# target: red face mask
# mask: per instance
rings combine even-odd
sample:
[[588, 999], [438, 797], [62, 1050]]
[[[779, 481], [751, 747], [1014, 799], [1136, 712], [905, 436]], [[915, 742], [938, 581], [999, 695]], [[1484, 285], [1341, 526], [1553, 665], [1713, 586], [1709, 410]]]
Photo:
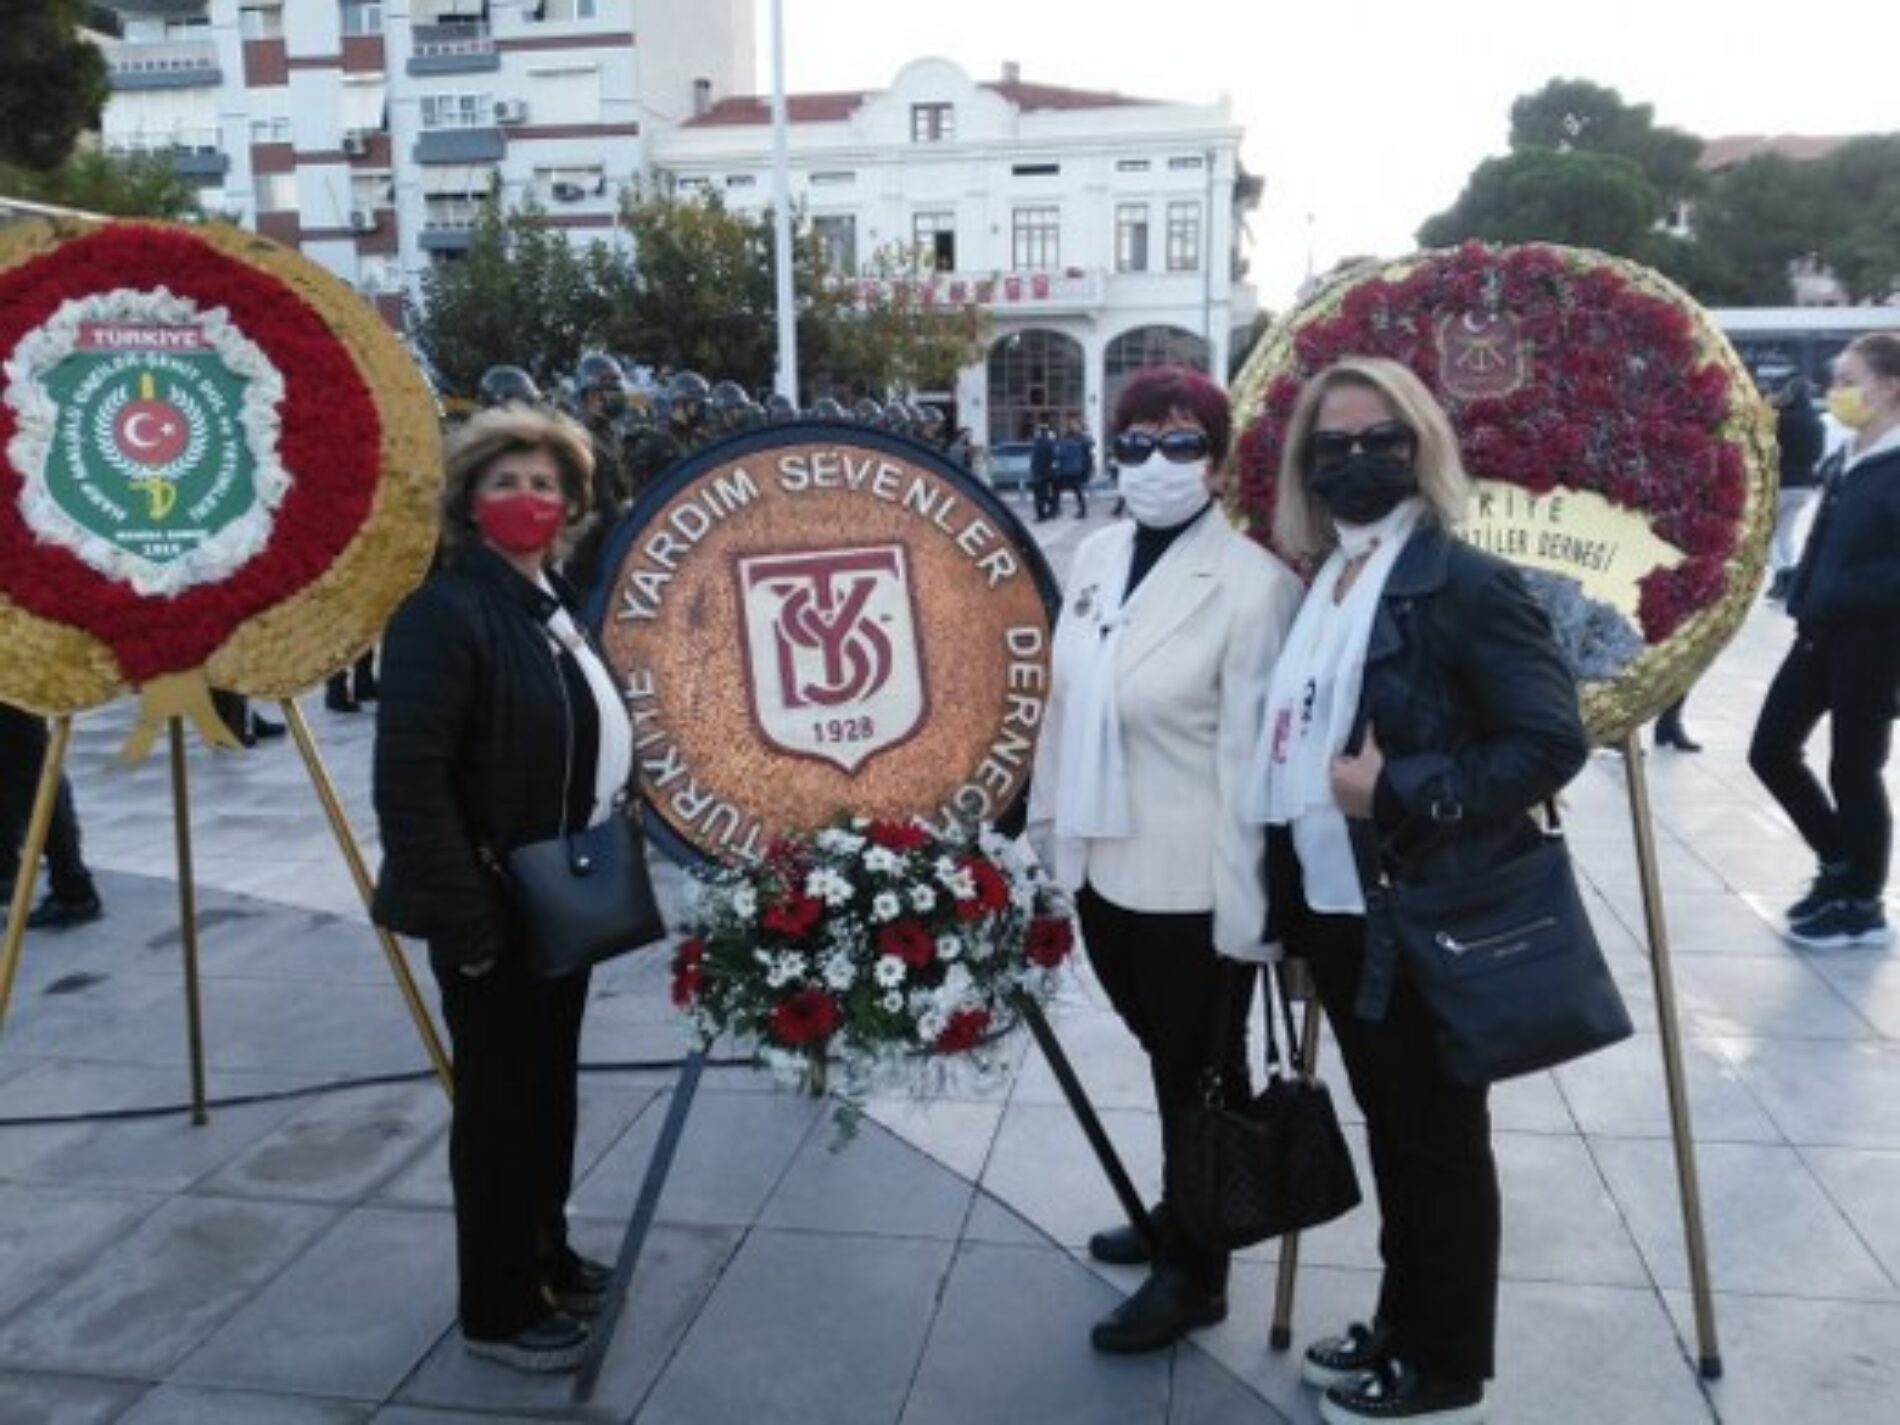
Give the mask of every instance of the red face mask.
[[483, 535], [497, 548], [514, 555], [533, 554], [545, 549], [553, 542], [563, 523], [565, 511], [561, 502], [528, 493], [489, 496], [478, 500], [474, 507], [474, 518]]

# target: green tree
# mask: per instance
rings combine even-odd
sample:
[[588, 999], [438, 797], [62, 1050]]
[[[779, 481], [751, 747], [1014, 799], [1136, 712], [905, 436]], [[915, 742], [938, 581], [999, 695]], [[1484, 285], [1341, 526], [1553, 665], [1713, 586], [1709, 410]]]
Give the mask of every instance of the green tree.
[[1611, 154], [1530, 148], [1480, 163], [1453, 208], [1428, 220], [1419, 231], [1419, 241], [1427, 247], [1446, 246], [1470, 238], [1502, 242], [1546, 241], [1593, 248], [1620, 255], [1636, 255], [1662, 212], [1658, 192], [1632, 160]]
[[6, 41], [0, 48], [0, 162], [38, 171], [54, 170], [71, 152], [81, 132], [96, 126], [109, 93], [105, 60], [98, 47], [77, 33], [88, 6], [81, 0], [7, 0], [0, 26]]
[[107, 216], [187, 219], [201, 215], [196, 189], [176, 174], [167, 155], [143, 154], [120, 157], [82, 148], [51, 169], [44, 171], [0, 163], [0, 194]]
[[1700, 300], [1717, 305], [1781, 305], [1790, 301], [1789, 263], [1816, 251], [1827, 222], [1821, 211], [1825, 171], [1812, 163], [1800, 163], [1771, 152], [1741, 162], [1715, 178], [1692, 211], [1696, 246], [1702, 253], [1706, 269], [1702, 284], [1691, 288]]
[[1817, 225], [1815, 249], [1855, 303], [1884, 301], [1900, 288], [1900, 133], [1850, 139], [1813, 166]]
[[1514, 153], [1536, 149], [1607, 154], [1625, 158], [1637, 165], [1666, 208], [1696, 195], [1704, 182], [1698, 166], [1703, 140], [1683, 130], [1655, 126], [1652, 105], [1625, 103], [1617, 91], [1582, 79], [1552, 79], [1539, 91], [1516, 99], [1511, 108], [1510, 144]]
[[496, 364], [520, 365], [544, 386], [570, 372], [600, 325], [592, 260], [574, 249], [532, 201], [508, 212], [493, 193], [481, 205], [467, 254], [460, 260], [435, 265], [422, 277], [422, 307], [412, 332], [418, 346], [450, 392], [473, 393], [484, 370]]
[[827, 279], [815, 249], [805, 265], [813, 298], [809, 325], [815, 345], [814, 360], [800, 363], [825, 387], [879, 394], [892, 391], [933, 390], [953, 386], [959, 369], [978, 359], [984, 346], [988, 323], [973, 305], [945, 306], [920, 248], [893, 246], [875, 252], [862, 273], [872, 284], [841, 284]]

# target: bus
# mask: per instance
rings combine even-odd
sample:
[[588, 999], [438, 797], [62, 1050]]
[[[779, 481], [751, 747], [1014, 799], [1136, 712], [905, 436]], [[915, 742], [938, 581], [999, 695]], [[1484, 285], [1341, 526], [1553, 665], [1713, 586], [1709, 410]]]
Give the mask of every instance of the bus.
[[1866, 307], [1713, 308], [1709, 314], [1718, 328], [1727, 336], [1761, 391], [1771, 394], [1795, 376], [1806, 377], [1818, 397], [1830, 384], [1833, 362], [1850, 340], [1871, 331], [1900, 331], [1900, 306]]

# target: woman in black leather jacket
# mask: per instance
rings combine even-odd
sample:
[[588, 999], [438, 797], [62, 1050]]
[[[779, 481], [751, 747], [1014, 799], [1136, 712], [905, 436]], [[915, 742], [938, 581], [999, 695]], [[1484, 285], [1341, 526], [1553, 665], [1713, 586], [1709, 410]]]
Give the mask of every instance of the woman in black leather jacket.
[[1573, 777], [1588, 755], [1575, 689], [1545, 615], [1513, 567], [1453, 536], [1468, 488], [1447, 417], [1411, 370], [1385, 359], [1346, 358], [1310, 381], [1292, 417], [1278, 486], [1275, 533], [1283, 548], [1320, 566], [1272, 679], [1256, 786], [1269, 827], [1270, 934], [1309, 966], [1365, 1121], [1381, 1218], [1382, 1288], [1371, 1322], [1309, 1347], [1302, 1375], [1327, 1391], [1319, 1406], [1324, 1420], [1479, 1420], [1493, 1359], [1500, 1226], [1486, 1090], [1453, 1083], [1439, 1068], [1429, 1013], [1397, 965], [1368, 960], [1362, 868], [1382, 862], [1409, 880], [1478, 873], [1532, 846], [1539, 833], [1528, 812]]
[[589, 976], [547, 980], [531, 977], [496, 862], [508, 850], [616, 815], [631, 772], [631, 731], [615, 681], [580, 633], [575, 592], [547, 566], [588, 505], [592, 456], [585, 432], [565, 417], [509, 406], [480, 413], [459, 431], [448, 455], [443, 507], [444, 568], [404, 602], [384, 634], [373, 792], [384, 853], [374, 906], [379, 922], [426, 941], [453, 1046], [455, 1081], [450, 1157], [457, 1221], [460, 1324], [469, 1351], [525, 1370], [556, 1371], [577, 1365], [588, 1338], [581, 1318], [599, 1310], [610, 1270], [581, 1258], [567, 1244], [565, 1209], [572, 1178], [578, 1045]]

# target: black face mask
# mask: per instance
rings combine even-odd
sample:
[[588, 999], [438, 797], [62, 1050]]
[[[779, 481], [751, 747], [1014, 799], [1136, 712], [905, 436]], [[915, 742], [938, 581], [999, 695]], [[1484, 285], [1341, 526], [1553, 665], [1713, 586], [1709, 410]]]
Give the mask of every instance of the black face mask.
[[1315, 469], [1308, 478], [1311, 492], [1330, 511], [1336, 521], [1353, 525], [1372, 524], [1385, 517], [1402, 501], [1417, 492], [1417, 477], [1411, 466], [1399, 461], [1356, 452], [1340, 463]]

